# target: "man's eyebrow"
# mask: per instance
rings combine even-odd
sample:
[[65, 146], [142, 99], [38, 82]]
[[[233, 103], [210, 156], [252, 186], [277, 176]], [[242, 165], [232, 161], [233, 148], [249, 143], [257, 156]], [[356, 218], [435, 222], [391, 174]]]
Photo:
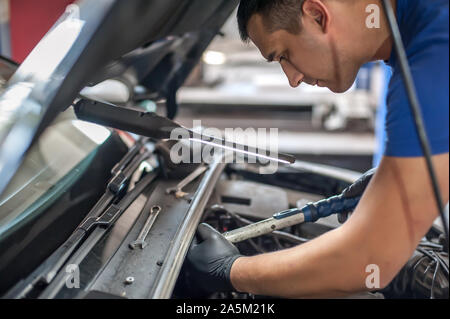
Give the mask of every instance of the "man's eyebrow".
[[268, 64], [269, 63], [274, 61], [275, 55], [277, 53], [273, 52], [271, 53], [270, 53], [267, 59]]

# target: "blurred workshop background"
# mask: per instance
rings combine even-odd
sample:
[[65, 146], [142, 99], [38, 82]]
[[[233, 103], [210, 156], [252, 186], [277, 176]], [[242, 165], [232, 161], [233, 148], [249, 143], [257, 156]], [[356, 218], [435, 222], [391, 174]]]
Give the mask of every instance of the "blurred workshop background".
[[[325, 88], [314, 87], [304, 84], [295, 89], [291, 88], [286, 77], [277, 63], [268, 64], [252, 44], [244, 44], [240, 40], [234, 13], [204, 54], [202, 60], [185, 83], [184, 87], [178, 91], [179, 112], [176, 119], [179, 123], [191, 128], [194, 120], [201, 120], [202, 127], [229, 128], [279, 128], [279, 151], [294, 154], [298, 159], [337, 166], [363, 172], [378, 164], [382, 153], [384, 134], [385, 95], [389, 78], [389, 70], [382, 62], [366, 65], [361, 69], [352, 89], [343, 94], [335, 94]], [[0, 54], [20, 64], [64, 11], [71, 0], [0, 0]]]

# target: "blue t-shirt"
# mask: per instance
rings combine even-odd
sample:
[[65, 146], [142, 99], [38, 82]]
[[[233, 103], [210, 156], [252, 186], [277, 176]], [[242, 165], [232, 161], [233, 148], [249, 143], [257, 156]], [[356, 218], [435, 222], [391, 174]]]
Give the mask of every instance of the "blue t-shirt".
[[[449, 0], [397, 0], [397, 19], [414, 80], [431, 149], [433, 154], [440, 154], [449, 152]], [[393, 74], [389, 86], [387, 98], [386, 133], [386, 141], [385, 155], [399, 157], [415, 157], [423, 155], [411, 112], [401, 72], [397, 60], [394, 48], [388, 63], [393, 68]]]

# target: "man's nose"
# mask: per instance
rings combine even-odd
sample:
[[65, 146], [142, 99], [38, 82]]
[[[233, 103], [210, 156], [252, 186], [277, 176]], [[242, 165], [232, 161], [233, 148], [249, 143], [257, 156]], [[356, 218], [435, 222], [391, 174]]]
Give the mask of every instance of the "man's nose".
[[281, 61], [280, 62], [281, 66], [289, 81], [291, 87], [294, 88], [298, 87], [302, 82], [304, 78], [304, 75], [295, 68], [289, 61], [283, 60]]

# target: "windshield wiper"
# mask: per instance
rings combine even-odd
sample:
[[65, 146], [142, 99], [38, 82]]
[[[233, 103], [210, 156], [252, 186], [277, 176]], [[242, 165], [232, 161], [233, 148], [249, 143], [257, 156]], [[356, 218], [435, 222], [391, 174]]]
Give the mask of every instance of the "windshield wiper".
[[82, 244], [86, 237], [95, 227], [100, 226], [105, 231], [114, 224], [114, 223], [126, 209], [139, 195], [157, 176], [158, 170], [149, 173], [129, 192], [120, 199], [123, 190], [133, 174], [139, 167], [142, 162], [151, 156], [152, 152], [147, 149], [144, 145], [148, 142], [148, 138], [142, 137], [136, 143], [121, 160], [112, 168], [112, 177], [106, 188], [105, 192], [90, 211], [83, 221], [65, 242], [56, 250], [32, 273], [27, 278], [22, 280], [11, 289], [3, 298], [9, 299], [14, 298], [25, 298], [29, 296], [34, 296], [47, 286], [49, 286], [67, 261]]

